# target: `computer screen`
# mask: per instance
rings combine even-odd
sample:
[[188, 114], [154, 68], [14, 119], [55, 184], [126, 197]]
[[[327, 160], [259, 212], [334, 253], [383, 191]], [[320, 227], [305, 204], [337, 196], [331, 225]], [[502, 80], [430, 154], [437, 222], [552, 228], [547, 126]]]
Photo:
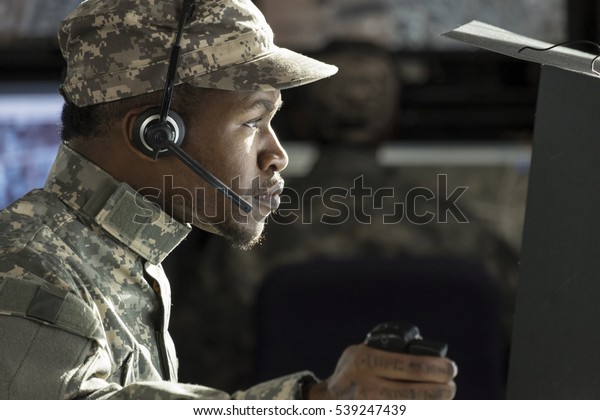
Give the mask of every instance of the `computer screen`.
[[23, 82], [19, 83], [0, 84], [0, 208], [4, 208], [13, 201], [31, 189], [42, 187], [52, 164], [60, 143], [59, 120], [63, 101], [57, 90], [58, 84], [38, 82]]

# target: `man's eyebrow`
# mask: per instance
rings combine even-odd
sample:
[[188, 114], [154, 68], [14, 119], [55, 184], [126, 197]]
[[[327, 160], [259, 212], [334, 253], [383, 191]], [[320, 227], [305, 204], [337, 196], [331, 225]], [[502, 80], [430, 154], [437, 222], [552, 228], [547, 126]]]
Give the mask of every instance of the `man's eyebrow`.
[[257, 99], [251, 104], [246, 109], [250, 111], [257, 108], [262, 108], [269, 112], [275, 111], [279, 111], [283, 105], [283, 100], [278, 100], [275, 104], [271, 100], [265, 99]]

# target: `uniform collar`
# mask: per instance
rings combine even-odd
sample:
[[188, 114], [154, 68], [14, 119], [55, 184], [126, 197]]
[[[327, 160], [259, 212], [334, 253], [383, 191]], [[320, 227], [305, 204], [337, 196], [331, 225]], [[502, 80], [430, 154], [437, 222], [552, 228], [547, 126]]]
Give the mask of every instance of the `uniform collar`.
[[44, 189], [58, 196], [63, 202], [85, 218], [92, 220], [114, 238], [125, 245], [146, 260], [153, 264], [159, 264], [187, 235], [191, 230], [191, 225], [179, 223], [146, 199], [129, 185], [118, 181], [106, 172], [64, 144], [59, 149], [58, 154], [45, 185]]

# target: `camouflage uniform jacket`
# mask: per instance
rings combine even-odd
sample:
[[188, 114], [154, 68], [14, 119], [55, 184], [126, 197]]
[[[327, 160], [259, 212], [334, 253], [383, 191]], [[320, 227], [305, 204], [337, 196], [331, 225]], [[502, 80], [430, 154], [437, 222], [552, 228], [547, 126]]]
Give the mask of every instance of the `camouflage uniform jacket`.
[[43, 190], [34, 190], [5, 209], [0, 214], [0, 399], [134, 398], [139, 399], [203, 398], [208, 399], [244, 398], [290, 399], [300, 397], [302, 382], [314, 380], [310, 373], [304, 372], [273, 380], [231, 395], [208, 387], [177, 383], [177, 362], [173, 343], [167, 331], [170, 308], [170, 287], [160, 263], [189, 232], [190, 227], [177, 222], [142, 198], [127, 184], [121, 183], [66, 146], [62, 146]]

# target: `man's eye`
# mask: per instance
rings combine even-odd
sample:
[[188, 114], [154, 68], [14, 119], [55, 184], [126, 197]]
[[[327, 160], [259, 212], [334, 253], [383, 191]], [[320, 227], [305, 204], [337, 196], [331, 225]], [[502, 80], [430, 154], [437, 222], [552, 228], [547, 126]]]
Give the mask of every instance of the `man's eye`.
[[258, 118], [244, 123], [245, 126], [250, 128], [252, 129], [256, 129], [260, 128], [258, 126], [259, 124], [262, 120], [262, 118]]

